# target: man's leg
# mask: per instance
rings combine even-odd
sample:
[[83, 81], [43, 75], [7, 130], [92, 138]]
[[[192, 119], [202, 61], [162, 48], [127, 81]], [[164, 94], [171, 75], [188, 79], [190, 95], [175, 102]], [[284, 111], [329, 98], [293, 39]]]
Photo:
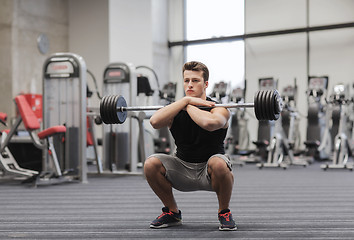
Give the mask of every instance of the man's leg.
[[228, 166], [224, 160], [218, 157], [214, 157], [208, 160], [208, 174], [209, 174], [211, 178], [211, 182], [213, 190], [216, 192], [219, 204], [219, 212], [222, 210], [230, 208], [229, 207], [229, 203], [231, 198], [234, 180], [234, 177]]
[[161, 162], [158, 158], [154, 157], [150, 157], [145, 161], [144, 166], [144, 173], [148, 183], [154, 192], [159, 198], [166, 208], [167, 206], [170, 211], [177, 213], [179, 212], [174, 196], [173, 196], [171, 183], [165, 178], [166, 170]]
[[229, 209], [229, 205], [231, 197], [234, 179], [233, 175], [228, 166], [226, 162], [222, 158], [214, 157], [208, 160], [208, 172], [211, 178], [211, 184], [213, 189], [216, 193], [218, 198], [219, 205], [218, 214], [218, 218], [220, 223], [219, 230], [226, 231], [230, 231], [238, 229], [235, 222]]

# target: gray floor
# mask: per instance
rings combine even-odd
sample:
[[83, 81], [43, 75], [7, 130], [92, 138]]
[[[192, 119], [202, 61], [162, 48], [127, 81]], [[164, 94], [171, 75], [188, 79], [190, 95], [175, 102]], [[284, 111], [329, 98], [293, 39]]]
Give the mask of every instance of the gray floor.
[[142, 176], [98, 177], [89, 177], [89, 183], [85, 184], [74, 183], [34, 188], [22, 185], [18, 182], [2, 181], [0, 185], [0, 239], [125, 239], [129, 238], [156, 239], [179, 238], [188, 239], [203, 238], [222, 239], [226, 238], [249, 239], [354, 239], [354, 173], [347, 170], [322, 171], [318, 164], [314, 164], [306, 168], [293, 166], [286, 170], [278, 169], [258, 169], [255, 165], [235, 166], [234, 171], [236, 178], [231, 204], [231, 209], [238, 226], [238, 232], [218, 232], [217, 209], [217, 200], [213, 192], [195, 192], [189, 193], [175, 192], [183, 218], [183, 226], [157, 230], [149, 228], [149, 224], [161, 211], [161, 205], [148, 186]]

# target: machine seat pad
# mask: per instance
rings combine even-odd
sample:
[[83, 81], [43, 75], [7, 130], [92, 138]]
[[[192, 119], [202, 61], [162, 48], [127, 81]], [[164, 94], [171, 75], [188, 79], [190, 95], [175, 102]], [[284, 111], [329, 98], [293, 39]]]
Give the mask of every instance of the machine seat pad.
[[320, 146], [320, 142], [318, 141], [306, 141], [304, 142], [305, 146], [310, 147], [316, 147], [316, 148]]
[[2, 112], [0, 112], [0, 120], [4, 121], [5, 123], [7, 119], [7, 114]]
[[265, 147], [269, 145], [269, 142], [266, 140], [262, 140], [264, 141], [253, 141], [254, 144], [258, 147]]
[[36, 130], [40, 128], [40, 124], [38, 119], [34, 113], [32, 109], [28, 103], [24, 95], [19, 95], [15, 97], [15, 101], [18, 108], [20, 114], [22, 118], [24, 125], [27, 130]]
[[46, 129], [38, 133], [38, 137], [41, 139], [43, 139], [49, 136], [51, 136], [58, 133], [62, 133], [66, 132], [66, 127], [62, 125], [57, 125], [59, 126], [54, 126]]

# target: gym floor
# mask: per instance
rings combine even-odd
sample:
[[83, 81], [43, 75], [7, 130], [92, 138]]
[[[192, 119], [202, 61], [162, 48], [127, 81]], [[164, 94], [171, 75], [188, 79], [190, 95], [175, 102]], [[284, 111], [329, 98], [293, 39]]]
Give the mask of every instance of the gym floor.
[[149, 222], [160, 214], [162, 205], [153, 193], [142, 176], [90, 177], [88, 184], [73, 183], [32, 188], [15, 181], [2, 181], [0, 185], [0, 239], [128, 239], [132, 238], [155, 239], [177, 238], [184, 239], [207, 238], [216, 239], [220, 238], [255, 239], [353, 239], [354, 233], [354, 173], [347, 170], [321, 170], [319, 162], [306, 167], [290, 166], [287, 170], [279, 169], [259, 169], [254, 165], [234, 166], [235, 184], [230, 208], [238, 225], [238, 230], [233, 232], [218, 232], [217, 201], [215, 193], [202, 191], [186, 193], [175, 191], [176, 198], [182, 212], [183, 226], [161, 229], [149, 229]]

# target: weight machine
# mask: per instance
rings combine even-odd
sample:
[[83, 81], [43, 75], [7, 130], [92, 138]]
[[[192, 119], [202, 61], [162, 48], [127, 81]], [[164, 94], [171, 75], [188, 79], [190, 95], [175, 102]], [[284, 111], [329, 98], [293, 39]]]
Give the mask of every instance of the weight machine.
[[[2, 177], [6, 177], [8, 176], [14, 178], [27, 178], [35, 176], [39, 173], [38, 172], [20, 167], [18, 163], [15, 159], [8, 147], [8, 144], [11, 139], [13, 134], [15, 133], [15, 128], [14, 130], [10, 131], [12, 130], [7, 131], [7, 130], [1, 132], [0, 153], [0, 169], [1, 175]], [[7, 126], [6, 122], [7, 120], [7, 114], [5, 113], [0, 112], [0, 123], [4, 125], [5, 126]], [[16, 122], [20, 121], [21, 120], [17, 120]]]
[[[147, 131], [144, 125], [144, 121], [151, 117], [151, 113], [147, 111], [140, 111], [139, 113], [131, 112], [121, 116], [124, 121], [128, 118], [128, 123], [122, 126], [109, 124], [103, 126], [103, 142], [102, 140], [103, 151], [102, 172], [97, 173], [112, 174], [142, 174], [138, 169], [142, 166], [147, 156], [154, 153], [154, 140], [149, 131]], [[153, 73], [156, 79], [158, 89], [159, 83], [155, 71], [147, 66], [135, 66], [130, 63], [117, 62], [109, 64], [104, 70], [103, 79], [103, 95], [107, 95], [118, 94], [127, 96], [127, 100], [120, 98], [116, 95], [108, 101], [104, 96], [101, 100], [101, 104], [104, 102], [106, 106], [114, 108], [121, 104], [127, 102], [134, 105], [137, 103], [148, 103], [152, 98], [155, 91], [152, 89], [147, 75], [139, 73], [137, 69], [147, 69]], [[101, 119], [105, 122], [101, 115]]]
[[228, 84], [226, 82], [222, 81], [219, 82], [214, 84], [213, 89], [210, 95], [211, 98], [215, 98], [213, 99], [220, 103], [223, 102], [223, 97], [224, 99], [227, 95]]
[[[227, 146], [225, 151], [230, 155], [232, 160], [237, 164], [241, 164], [242, 165], [249, 160], [249, 155], [255, 152], [249, 149], [249, 142], [248, 119], [246, 116], [247, 112], [246, 109], [238, 108], [240, 109], [231, 109], [231, 116], [229, 124], [229, 128], [226, 139]], [[237, 103], [241, 103], [245, 102], [246, 82], [245, 83], [245, 89], [237, 88], [233, 89], [230, 94], [229, 97], [231, 101]]]
[[282, 94], [284, 105], [284, 109], [282, 113], [282, 126], [287, 137], [289, 141], [290, 146], [293, 150], [295, 155], [300, 152], [301, 138], [299, 128], [299, 120], [300, 122], [299, 114], [297, 110], [297, 89], [296, 78], [295, 81], [295, 86], [288, 86], [284, 88]]
[[[137, 172], [138, 158], [138, 136], [139, 122], [137, 122], [131, 117], [129, 117], [129, 121], [124, 125], [103, 125], [103, 169], [104, 171], [108, 170], [114, 173], [120, 173]], [[103, 95], [116, 94], [123, 94], [127, 96], [127, 102], [130, 104], [136, 104], [137, 88], [137, 78], [136, 67], [130, 63], [111, 63], [105, 68], [103, 76]], [[116, 105], [115, 102], [112, 101], [106, 104]], [[144, 115], [139, 117], [144, 118]]]
[[[86, 159], [87, 141], [87, 114], [86, 93], [87, 89], [86, 78], [86, 64], [84, 60], [81, 56], [71, 53], [55, 53], [44, 61], [43, 70], [43, 127], [47, 128], [58, 125], [62, 125], [66, 127], [64, 146], [62, 145], [63, 138], [54, 138], [53, 145], [58, 155], [58, 159], [59, 167], [64, 176], [82, 182], [87, 182], [87, 163]], [[43, 157], [43, 172], [55, 172], [54, 168], [48, 164], [48, 152]]]
[[[21, 176], [26, 176], [27, 178], [23, 183], [34, 183], [34, 186], [46, 184], [55, 184], [65, 182], [72, 181], [72, 178], [64, 176], [60, 168], [56, 151], [52, 140], [57, 136], [62, 137], [62, 135], [66, 133], [66, 127], [62, 125], [52, 126], [41, 131], [39, 131], [40, 127], [40, 123], [37, 117], [28, 103], [24, 95], [17, 95], [14, 100], [19, 113], [13, 126], [9, 131], [2, 134], [1, 149], [1, 165], [5, 174]], [[7, 147], [12, 138], [19, 129], [22, 122], [31, 139], [33, 144], [38, 148], [43, 150], [43, 154], [48, 157], [43, 164], [41, 173], [34, 171], [22, 168], [17, 163], [17, 162]], [[51, 169], [51, 172], [46, 170]]]
[[331, 148], [330, 144], [323, 145], [319, 149], [322, 140], [324, 136], [326, 129], [326, 106], [322, 103], [326, 97], [327, 93], [328, 83], [328, 76], [319, 77], [311, 76], [308, 79], [308, 90], [306, 91], [308, 99], [308, 106], [307, 124], [308, 122], [306, 140], [304, 143], [306, 147], [305, 153], [305, 157], [308, 161], [328, 159], [331, 152]]
[[[268, 151], [267, 162], [263, 163], [259, 163], [256, 165], [260, 168], [267, 167], [280, 167], [286, 169], [290, 165], [300, 165], [305, 167], [309, 164], [307, 161], [295, 158], [293, 149], [296, 141], [295, 136], [298, 136], [298, 129], [296, 129], [297, 113], [295, 109], [296, 103], [296, 93], [297, 87], [295, 79], [295, 86], [289, 86], [284, 88], [282, 95], [284, 107], [279, 120], [275, 122], [275, 126], [274, 133], [271, 139], [270, 143], [268, 147]], [[283, 126], [284, 120], [283, 122], [284, 117], [289, 118], [289, 126], [286, 132]]]
[[[172, 154], [173, 153], [175, 149], [175, 145], [173, 139], [169, 130], [167, 126], [164, 128], [158, 129], [158, 137], [154, 139], [155, 152], [158, 153]], [[169, 82], [165, 84], [160, 92], [159, 96], [161, 100], [165, 102], [165, 104], [169, 104], [174, 101], [175, 101], [176, 93], [176, 83]]]
[[[249, 154], [248, 150], [249, 146], [249, 134], [247, 125], [249, 120], [246, 117], [246, 110], [241, 108], [239, 109], [234, 109], [231, 111], [230, 128], [228, 142], [229, 142], [228, 147], [228, 153], [233, 155], [234, 154], [239, 154], [243, 155], [245, 154]], [[245, 102], [245, 89], [235, 88], [230, 94], [230, 101], [237, 103], [241, 103]]]
[[335, 169], [348, 169], [352, 171], [354, 164], [352, 163], [348, 163], [349, 157], [353, 155], [352, 151], [353, 147], [350, 144], [350, 133], [353, 126], [353, 122], [351, 122], [349, 117], [352, 113], [349, 106], [353, 105], [354, 99], [350, 99], [349, 94], [349, 87], [343, 84], [339, 84], [334, 86], [333, 90], [333, 94], [331, 97], [331, 102], [339, 104], [340, 110], [340, 119], [339, 124], [338, 133], [335, 137], [334, 142], [334, 150], [333, 155], [332, 164], [322, 164], [321, 168], [325, 170], [330, 168]]
[[[273, 136], [275, 123], [274, 121], [264, 120], [258, 122], [258, 126], [257, 141], [252, 141], [252, 143], [256, 145], [256, 150], [254, 154], [254, 156], [250, 156], [247, 161], [250, 162], [263, 162], [267, 161], [268, 153], [268, 145], [269, 147], [271, 137]], [[270, 78], [263, 78], [259, 79], [259, 88], [261, 91], [275, 89], [277, 88], [277, 82], [274, 78], [268, 77]]]

